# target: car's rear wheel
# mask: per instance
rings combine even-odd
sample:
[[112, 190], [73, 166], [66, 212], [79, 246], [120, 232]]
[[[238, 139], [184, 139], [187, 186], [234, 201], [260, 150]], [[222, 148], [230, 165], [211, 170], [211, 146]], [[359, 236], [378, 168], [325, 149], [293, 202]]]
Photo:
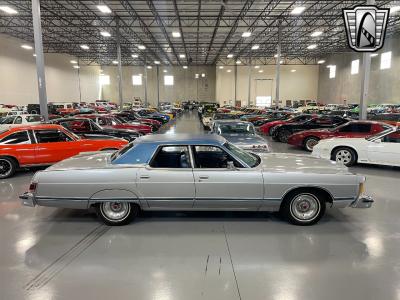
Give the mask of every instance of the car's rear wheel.
[[105, 224], [113, 226], [125, 225], [128, 224], [138, 215], [139, 209], [138, 205], [132, 203], [126, 202], [120, 202], [114, 201], [116, 202], [105, 202], [99, 203], [96, 207], [96, 211], [99, 217]]
[[0, 157], [0, 179], [4, 179], [13, 176], [17, 168], [17, 163], [13, 158], [7, 157]]
[[356, 154], [354, 150], [347, 147], [342, 147], [335, 149], [332, 156], [333, 160], [334, 160], [338, 163], [343, 164], [348, 167], [352, 166], [357, 162], [357, 158]]
[[318, 144], [318, 143], [320, 139], [316, 137], [307, 137], [304, 141], [304, 147], [306, 150], [311, 152], [316, 144]]
[[285, 130], [280, 130], [278, 134], [278, 139], [280, 142], [287, 143], [288, 140], [290, 135], [291, 135], [291, 132], [289, 130], [283, 129]]
[[286, 220], [292, 224], [297, 225], [305, 226], [312, 225], [316, 223], [321, 219], [325, 212], [326, 207], [325, 200], [321, 194], [313, 191], [310, 192], [303, 190], [291, 193], [286, 198], [282, 204], [280, 213]]

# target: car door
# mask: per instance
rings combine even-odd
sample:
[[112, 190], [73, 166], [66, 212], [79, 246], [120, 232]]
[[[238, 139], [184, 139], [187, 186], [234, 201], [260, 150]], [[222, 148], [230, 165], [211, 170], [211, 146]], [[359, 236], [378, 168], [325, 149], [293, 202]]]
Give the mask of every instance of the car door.
[[[256, 210], [261, 206], [263, 197], [263, 179], [261, 171], [257, 171], [250, 168], [245, 168], [234, 158], [221, 148], [216, 146], [206, 146], [201, 145], [197, 146], [192, 146], [192, 150], [195, 163], [193, 170], [196, 191], [195, 204], [195, 208], [202, 209], [223, 209], [230, 210], [241, 209]], [[236, 166], [236, 168], [228, 168], [228, 161], [232, 161]]]
[[19, 165], [32, 165], [36, 163], [35, 158], [35, 150], [36, 146], [31, 140], [30, 136], [26, 130], [21, 131], [12, 132], [0, 141], [0, 146], [5, 153], [10, 155], [14, 155], [18, 160]]
[[140, 168], [138, 172], [137, 185], [141, 198], [145, 200], [150, 208], [155, 209], [185, 209], [193, 207], [195, 193], [195, 189], [193, 173], [188, 146], [163, 145], [159, 146], [152, 159], [146, 167]]
[[36, 144], [35, 155], [37, 164], [51, 164], [57, 162], [75, 155], [81, 152], [85, 151], [80, 140], [76, 141], [69, 136], [63, 131], [58, 129], [41, 129], [39, 130], [34, 130], [34, 134], [37, 142]]
[[400, 166], [400, 130], [398, 130], [385, 135], [381, 138], [369, 143], [368, 150], [368, 158], [371, 163], [382, 164], [387, 165]]

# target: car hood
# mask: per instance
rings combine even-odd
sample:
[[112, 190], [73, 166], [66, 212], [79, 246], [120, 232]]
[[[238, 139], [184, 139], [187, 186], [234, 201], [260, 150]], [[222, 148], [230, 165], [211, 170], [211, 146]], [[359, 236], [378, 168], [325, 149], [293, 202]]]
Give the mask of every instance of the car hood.
[[266, 154], [258, 154], [263, 159], [259, 167], [265, 172], [284, 173], [288, 172], [301, 173], [329, 174], [351, 174], [345, 166], [337, 164], [334, 162], [329, 160], [313, 157], [309, 155], [300, 155], [284, 153], [270, 153]]
[[66, 170], [79, 169], [83, 169], [92, 168], [90, 169], [104, 168], [109, 165], [110, 157], [113, 151], [109, 151], [105, 152], [103, 151], [101, 152], [84, 152], [70, 158], [66, 159], [51, 166], [46, 169], [46, 171], [55, 171]]
[[238, 146], [246, 145], [261, 144], [267, 144], [266, 140], [260, 136], [256, 135], [236, 134], [222, 134], [223, 137], [233, 144], [237, 145]]

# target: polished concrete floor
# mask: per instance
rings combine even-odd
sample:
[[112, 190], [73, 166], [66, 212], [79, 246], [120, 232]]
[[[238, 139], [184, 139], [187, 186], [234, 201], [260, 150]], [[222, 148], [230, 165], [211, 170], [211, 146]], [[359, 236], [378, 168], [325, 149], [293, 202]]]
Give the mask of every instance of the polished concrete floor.
[[[130, 225], [122, 227], [108, 227], [100, 224], [92, 212], [37, 207], [31, 208], [21, 206], [18, 195], [27, 189], [33, 172], [20, 172], [13, 178], [0, 181], [0, 300], [17, 299], [126, 299], [179, 300], [208, 299], [295, 300], [364, 299], [379, 300], [400, 299], [400, 169], [359, 166], [352, 171], [367, 175], [367, 192], [377, 200], [373, 208], [366, 210], [347, 209], [341, 210], [329, 210], [320, 223], [311, 227], [296, 227], [282, 221], [273, 213], [147, 213]], [[165, 133], [203, 131], [194, 112], [185, 115], [164, 129]], [[274, 151], [303, 152], [281, 144], [272, 144]]]

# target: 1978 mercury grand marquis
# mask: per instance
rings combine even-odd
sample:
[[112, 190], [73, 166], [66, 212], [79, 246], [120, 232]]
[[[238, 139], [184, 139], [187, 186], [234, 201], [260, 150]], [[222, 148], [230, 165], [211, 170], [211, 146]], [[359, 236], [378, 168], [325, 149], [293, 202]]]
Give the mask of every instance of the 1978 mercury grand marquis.
[[247, 152], [227, 142], [223, 137], [210, 135], [152, 135], [139, 138], [118, 152], [110, 153], [85, 153], [65, 160], [35, 174], [30, 185], [30, 190], [21, 196], [24, 205], [31, 206], [35, 205], [83, 209], [95, 207], [99, 217], [108, 225], [121, 225], [129, 223], [142, 210], [236, 210], [259, 211], [279, 211], [290, 223], [298, 225], [310, 225], [318, 222], [325, 212], [326, 205], [341, 208], [347, 207], [362, 208], [371, 207], [373, 201], [370, 197], [362, 195], [365, 178], [349, 172], [346, 167], [330, 161], [309, 156], [276, 153], [258, 154]]

